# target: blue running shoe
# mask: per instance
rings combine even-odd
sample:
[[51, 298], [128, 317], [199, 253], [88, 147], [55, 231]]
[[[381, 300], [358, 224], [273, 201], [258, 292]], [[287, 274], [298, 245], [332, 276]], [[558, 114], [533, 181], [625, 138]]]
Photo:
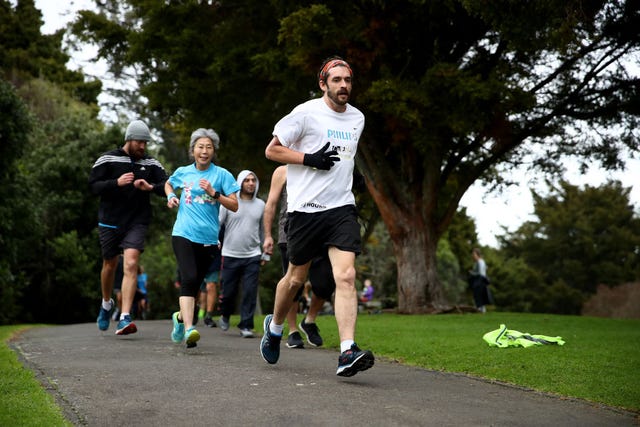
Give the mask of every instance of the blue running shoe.
[[172, 316], [173, 324], [173, 329], [171, 334], [171, 338], [174, 343], [181, 343], [184, 339], [185, 333], [184, 324], [183, 322], [179, 322], [178, 317], [179, 312], [174, 312]]
[[354, 343], [349, 350], [344, 351], [339, 357], [338, 368], [336, 374], [339, 376], [350, 377], [358, 373], [358, 372], [366, 370], [370, 368], [374, 365], [375, 358], [372, 352], [367, 350], [363, 351]]
[[125, 335], [132, 334], [137, 332], [137, 327], [132, 321], [130, 315], [125, 315], [119, 322], [115, 334], [118, 335]]
[[106, 311], [101, 305], [98, 317], [97, 318], [97, 323], [99, 330], [104, 331], [108, 330], [112, 313], [113, 313], [115, 306], [113, 299], [110, 299], [111, 309]]
[[197, 346], [197, 342], [200, 338], [200, 334], [199, 333], [195, 328], [196, 327], [191, 327], [186, 331], [185, 338], [187, 348], [192, 348]]
[[273, 316], [270, 314], [265, 317], [263, 324], [264, 332], [261, 340], [260, 347], [262, 357], [268, 364], [274, 364], [278, 361], [280, 353], [280, 344], [282, 337], [271, 333], [269, 327]]

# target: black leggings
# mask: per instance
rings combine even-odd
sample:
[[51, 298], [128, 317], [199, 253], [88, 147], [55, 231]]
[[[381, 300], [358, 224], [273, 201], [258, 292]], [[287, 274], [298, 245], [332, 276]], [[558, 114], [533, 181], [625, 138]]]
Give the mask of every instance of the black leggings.
[[172, 236], [172, 244], [175, 256], [177, 261], [180, 274], [180, 296], [197, 297], [200, 287], [211, 264], [214, 257], [218, 254], [219, 250], [218, 245], [205, 245], [192, 242], [185, 238], [177, 236]]

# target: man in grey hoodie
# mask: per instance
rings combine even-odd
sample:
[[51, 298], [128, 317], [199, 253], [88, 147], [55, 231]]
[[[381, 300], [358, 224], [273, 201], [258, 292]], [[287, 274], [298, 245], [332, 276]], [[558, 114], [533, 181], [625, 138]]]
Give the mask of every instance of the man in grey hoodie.
[[229, 329], [229, 319], [234, 310], [234, 306], [238, 290], [241, 282], [243, 291], [240, 314], [241, 319], [238, 325], [241, 335], [246, 338], [254, 337], [254, 316], [257, 300], [259, 272], [262, 260], [262, 244], [264, 233], [263, 227], [264, 201], [257, 197], [259, 182], [256, 174], [248, 170], [243, 170], [238, 174], [237, 181], [241, 188], [238, 193], [238, 209], [235, 213], [221, 206], [219, 217], [220, 228], [224, 228], [222, 240], [222, 283], [219, 326], [225, 331]]

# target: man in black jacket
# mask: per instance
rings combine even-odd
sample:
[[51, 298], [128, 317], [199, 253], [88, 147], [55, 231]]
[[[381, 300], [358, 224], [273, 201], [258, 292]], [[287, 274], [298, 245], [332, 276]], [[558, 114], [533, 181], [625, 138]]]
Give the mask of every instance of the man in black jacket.
[[137, 328], [131, 319], [130, 314], [136, 290], [136, 279], [140, 255], [143, 251], [146, 232], [152, 215], [150, 201], [150, 192], [164, 196], [164, 185], [168, 176], [159, 161], [145, 154], [146, 146], [151, 138], [149, 129], [145, 123], [139, 120], [134, 120], [128, 126], [125, 133], [125, 143], [123, 147], [105, 153], [97, 159], [92, 169], [89, 180], [91, 191], [100, 197], [99, 216], [99, 235], [103, 261], [101, 276], [102, 303], [97, 320], [98, 328], [103, 331], [108, 330], [110, 318], [115, 305], [111, 297], [119, 253], [124, 252], [124, 274], [122, 282], [122, 308], [115, 335], [125, 335], [137, 332]]

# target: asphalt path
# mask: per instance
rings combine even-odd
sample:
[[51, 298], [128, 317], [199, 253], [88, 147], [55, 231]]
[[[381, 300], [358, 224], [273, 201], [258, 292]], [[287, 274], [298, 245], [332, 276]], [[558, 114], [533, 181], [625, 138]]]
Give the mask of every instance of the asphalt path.
[[275, 366], [263, 361], [259, 353], [259, 338], [241, 338], [237, 328], [224, 332], [217, 328], [198, 327], [202, 337], [196, 349], [174, 344], [170, 340], [171, 321], [137, 321], [138, 333], [122, 337], [114, 335], [113, 322], [109, 331], [101, 333], [93, 323], [28, 329], [10, 343], [25, 365], [34, 372], [63, 409], [65, 415], [74, 425], [107, 426], [349, 426], [359, 425], [380, 426], [625, 426], [639, 425], [638, 414], [575, 399], [563, 398], [526, 389], [464, 376], [410, 367], [377, 358], [375, 366], [350, 378], [336, 377], [338, 351], [318, 348], [292, 349], [282, 346], [280, 360]]

